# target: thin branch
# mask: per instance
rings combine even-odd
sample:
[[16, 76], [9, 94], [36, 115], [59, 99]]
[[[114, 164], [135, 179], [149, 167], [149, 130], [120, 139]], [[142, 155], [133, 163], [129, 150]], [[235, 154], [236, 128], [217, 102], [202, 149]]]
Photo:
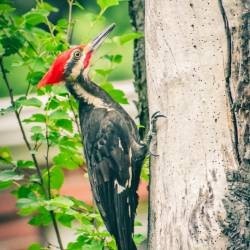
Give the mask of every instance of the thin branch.
[[60, 234], [59, 230], [55, 216], [54, 211], [50, 211], [50, 213], [52, 220], [55, 231], [56, 232], [57, 240], [59, 244], [60, 249], [63, 250], [64, 250], [63, 245]]
[[23, 138], [27, 148], [31, 154], [32, 159], [35, 165], [36, 171], [38, 175], [40, 182], [40, 184], [45, 195], [46, 197], [46, 191], [44, 186], [44, 182], [42, 176], [42, 175], [35, 153], [32, 152], [32, 148], [28, 140], [22, 124], [19, 112], [16, 110], [16, 106], [13, 94], [13, 91], [9, 83], [6, 72], [3, 62], [3, 58], [1, 56], [0, 61], [0, 65], [4, 81], [8, 90], [9, 95], [12, 107], [14, 108], [14, 112], [16, 116]]
[[55, 41], [54, 29], [53, 26], [52, 26], [50, 21], [49, 21], [48, 17], [45, 17], [46, 23], [47, 26], [51, 35], [51, 36], [54, 40]]
[[[46, 24], [49, 30], [49, 32], [54, 40], [55, 41], [54, 29], [53, 25], [49, 20], [47, 16], [45, 18]], [[37, 0], [37, 2], [36, 0], [37, 4], [42, 4], [43, 2], [43, 0]]]
[[[34, 52], [35, 52], [37, 56], [38, 54], [38, 52], [37, 51], [29, 40], [24, 36], [22, 37], [25, 38], [26, 42], [28, 43], [30, 48], [32, 48]], [[31, 83], [29, 80], [28, 86], [25, 92], [25, 97], [27, 98], [28, 95], [30, 91], [31, 87]], [[24, 57], [20, 51], [18, 49], [17, 54], [22, 60], [24, 60]], [[9, 17], [9, 19], [13, 26], [14, 25], [15, 25], [14, 21], [12, 17]], [[22, 106], [18, 111], [19, 114], [19, 116], [23, 108]], [[16, 47], [11, 44], [10, 45], [15, 51], [16, 49]], [[28, 66], [29, 71], [32, 71], [31, 67], [28, 64], [27, 68]], [[5, 35], [9, 35], [5, 32], [4, 30]], [[22, 33], [19, 34], [22, 35]]]
[[84, 208], [76, 207], [71, 207], [71, 209], [77, 212], [82, 213], [88, 213], [89, 212], [88, 209]]
[[72, 102], [70, 98], [70, 96], [68, 96], [68, 99], [71, 111], [72, 111], [74, 117], [74, 121], [76, 125], [77, 129], [78, 132], [80, 137], [82, 138], [81, 134], [81, 130], [80, 125], [78, 119], [78, 114], [75, 112]]
[[73, 31], [74, 23], [72, 20], [72, 8], [74, 1], [75, 0], [69, 0], [67, 1], [68, 3], [69, 8], [68, 19], [67, 36], [67, 42], [70, 44], [71, 43]]
[[[45, 130], [46, 146], [47, 144], [46, 151], [46, 157], [45, 155], [47, 173], [48, 179], [48, 183], [47, 188], [48, 196], [49, 200], [52, 199], [51, 188], [51, 175], [49, 163], [49, 154], [51, 143], [50, 145], [49, 139], [48, 122], [47, 109], [46, 111], [46, 126]], [[63, 246], [59, 230], [58, 225], [56, 220], [54, 211], [50, 211], [50, 216], [51, 214], [52, 221], [55, 231], [58, 243], [61, 250], [65, 249], [63, 247]]]
[[[49, 161], [49, 157], [50, 145], [48, 135], [48, 129], [47, 120], [46, 123], [46, 128], [45, 135], [47, 148], [46, 146], [46, 154], [45, 158], [46, 162], [46, 166], [48, 179], [48, 188], [47, 186], [48, 197], [49, 199], [53, 198], [51, 196], [51, 177], [50, 172]], [[46, 117], [47, 119], [47, 114]]]

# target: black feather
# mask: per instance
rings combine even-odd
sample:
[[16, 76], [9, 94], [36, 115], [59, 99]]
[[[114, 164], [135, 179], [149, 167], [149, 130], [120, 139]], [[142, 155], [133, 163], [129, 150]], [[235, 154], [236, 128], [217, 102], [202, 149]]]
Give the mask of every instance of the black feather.
[[[134, 250], [136, 247], [132, 237], [134, 232], [134, 222], [138, 200], [138, 196], [136, 192], [139, 184], [141, 166], [147, 150], [146, 145], [140, 142], [137, 129], [134, 122], [121, 106], [112, 100], [113, 99], [92, 82], [80, 81], [79, 83], [67, 83], [67, 86], [70, 91], [79, 101], [79, 116], [83, 135], [85, 156], [87, 162], [89, 177], [94, 198], [101, 215], [108, 230], [115, 238], [119, 250]], [[95, 103], [90, 103], [82, 94], [77, 92], [80, 88], [75, 88], [74, 84], [78, 84], [83, 89], [96, 98], [100, 98], [104, 104], [103, 106], [95, 106]]]

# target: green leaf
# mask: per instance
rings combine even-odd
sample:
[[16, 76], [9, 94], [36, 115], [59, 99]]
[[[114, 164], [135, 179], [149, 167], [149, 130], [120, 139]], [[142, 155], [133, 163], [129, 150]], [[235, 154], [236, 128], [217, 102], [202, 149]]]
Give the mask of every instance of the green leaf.
[[60, 146], [61, 151], [74, 151], [78, 149], [76, 148], [81, 148], [82, 146], [81, 142], [80, 144], [78, 138], [75, 137], [71, 138], [70, 138], [66, 136], [62, 136], [64, 137], [61, 137], [59, 143], [58, 141], [59, 148]]
[[45, 249], [38, 243], [35, 243], [31, 244], [28, 248], [28, 250], [40, 250]]
[[25, 14], [24, 17], [25, 22], [30, 25], [35, 26], [38, 24], [42, 23], [46, 23], [46, 17], [48, 16], [49, 12], [49, 11], [41, 9], [37, 10], [39, 9], [33, 9], [32, 11]]
[[0, 43], [1, 43], [5, 51], [4, 55], [7, 56], [17, 53], [19, 50], [19, 49], [23, 47], [24, 41], [23, 37], [19, 34], [14, 34], [16, 35], [8, 36], [4, 36], [0, 39]]
[[41, 205], [41, 202], [32, 199], [26, 198], [22, 198], [17, 200], [17, 207], [19, 210], [18, 214], [25, 216], [29, 215], [38, 210], [38, 209]]
[[54, 145], [58, 144], [58, 140], [60, 139], [60, 133], [57, 131], [51, 131], [49, 134], [48, 138], [51, 144]]
[[140, 245], [146, 238], [144, 235], [140, 234], [135, 234], [133, 238], [136, 244], [136, 245]]
[[60, 196], [58, 197], [57, 197], [53, 199], [51, 199], [48, 203], [50, 206], [55, 207], [63, 208], [68, 209], [74, 205], [74, 202], [69, 199], [68, 197]]
[[15, 8], [14, 8], [8, 4], [0, 4], [0, 12], [1, 14], [5, 13], [9, 13], [15, 11]]
[[135, 221], [134, 225], [137, 226], [143, 226], [143, 224], [139, 221]]
[[74, 216], [65, 214], [62, 214], [58, 215], [58, 221], [63, 225], [67, 227], [71, 228], [72, 221], [74, 220]]
[[117, 63], [117, 64], [121, 63], [122, 59], [122, 55], [118, 54], [114, 55], [106, 55], [103, 57], [111, 62]]
[[141, 178], [144, 180], [149, 181], [149, 157], [146, 157], [143, 162], [143, 164], [141, 174]]
[[134, 32], [130, 32], [132, 33], [128, 33], [120, 36], [113, 37], [113, 41], [121, 45], [122, 45], [132, 40], [138, 39], [144, 36], [143, 35], [142, 33]]
[[15, 181], [23, 179], [24, 176], [16, 173], [15, 171], [11, 170], [4, 170], [0, 172], [0, 181], [3, 182], [11, 181]]
[[[112, 250], [116, 250], [117, 249], [115, 241], [112, 237], [108, 242], [107, 240], [107, 245], [108, 249]], [[106, 240], [108, 238], [106, 235]]]
[[113, 61], [116, 63], [121, 63], [122, 59], [122, 55], [118, 54], [114, 56]]
[[115, 89], [111, 83], [104, 83], [100, 85], [116, 102], [123, 104], [128, 104], [128, 101], [123, 91], [119, 90], [120, 89]]
[[33, 97], [32, 98], [19, 100], [17, 102], [22, 105], [25, 106], [41, 107], [42, 106], [42, 102], [37, 98]]
[[0, 160], [5, 161], [3, 162], [10, 163], [12, 160], [12, 158], [10, 149], [6, 147], [2, 147], [1, 149], [0, 147]]
[[35, 85], [40, 81], [44, 74], [44, 72], [40, 71], [37, 71], [33, 72], [29, 72], [27, 76], [27, 80], [34, 86]]
[[62, 110], [59, 110], [52, 112], [49, 117], [50, 119], [55, 120], [64, 119], [68, 119], [69, 117], [67, 113], [68, 112], [66, 112]]
[[68, 250], [83, 250], [83, 243], [79, 242], [70, 242], [69, 244], [68, 242], [67, 249]]
[[43, 131], [42, 127], [38, 126], [34, 126], [31, 128], [31, 132], [34, 133], [42, 133]]
[[24, 168], [33, 169], [35, 168], [34, 163], [33, 161], [25, 160], [18, 160], [17, 163], [17, 167], [20, 168]]
[[56, 121], [56, 126], [57, 126], [66, 130], [70, 132], [73, 132], [73, 129], [72, 120], [66, 119], [61, 119]]
[[60, 102], [56, 97], [52, 97], [54, 98], [51, 98], [46, 107], [48, 111], [49, 110], [53, 110], [59, 107], [60, 106]]
[[83, 161], [82, 156], [80, 156], [76, 154], [72, 154], [72, 152], [60, 152], [58, 155], [53, 158], [53, 160], [54, 164], [60, 167], [63, 167], [69, 169], [74, 169], [82, 165]]
[[31, 25], [34, 26], [41, 23], [45, 23], [46, 22], [46, 18], [42, 15], [38, 13], [28, 13], [25, 17], [25, 19], [26, 23]]
[[100, 15], [102, 15], [109, 7], [118, 5], [119, 3], [119, 1], [117, 0], [97, 0], [97, 3], [101, 9], [101, 11]]
[[57, 29], [62, 29], [63, 30], [67, 29], [68, 24], [68, 20], [64, 18], [60, 19], [59, 19], [56, 26]]
[[73, 6], [77, 6], [80, 10], [84, 10], [83, 4], [82, 6], [78, 1], [75, 1], [73, 4]]
[[0, 182], [0, 190], [3, 190], [9, 188], [12, 184], [12, 182], [10, 181], [6, 181], [4, 182]]
[[31, 198], [33, 196], [34, 198], [34, 192], [36, 192], [36, 190], [34, 186], [30, 185], [24, 186], [26, 185], [23, 185], [21, 186], [16, 190], [15, 195], [16, 197], [21, 198]]
[[54, 94], [55, 93], [57, 95], [64, 96], [68, 96], [69, 94], [65, 86], [63, 85], [54, 85], [56, 86], [52, 86], [52, 90]]
[[83, 246], [85, 246], [85, 244], [83, 244], [87, 241], [85, 240], [88, 240], [86, 236], [82, 235], [80, 235], [77, 239], [77, 241], [75, 242], [70, 242], [67, 247], [67, 250], [83, 250]]
[[32, 141], [37, 142], [46, 141], [46, 139], [43, 133], [34, 133], [31, 137]]
[[104, 241], [97, 241], [96, 239], [94, 240], [93, 240], [89, 242], [86, 244], [84, 244], [84, 249], [87, 250], [100, 250], [104, 249], [103, 242]]
[[96, 73], [98, 73], [100, 75], [105, 77], [109, 75], [113, 70], [114, 69], [95, 69]]
[[49, 12], [58, 12], [58, 8], [55, 7], [50, 4], [45, 2], [40, 2], [42, 3], [38, 3], [39, 10], [40, 9], [41, 9], [45, 10]]
[[34, 226], [45, 226], [51, 223], [51, 219], [50, 212], [43, 208], [39, 209], [39, 210], [38, 214], [34, 215], [29, 221], [29, 225], [30, 224]]
[[30, 118], [25, 119], [22, 121], [28, 123], [32, 122], [45, 123], [46, 119], [45, 115], [38, 113], [37, 114], [33, 114]]
[[[52, 189], [60, 189], [64, 182], [64, 175], [63, 170], [59, 167], [52, 167], [50, 171], [50, 185]], [[47, 180], [47, 175], [46, 178]]]

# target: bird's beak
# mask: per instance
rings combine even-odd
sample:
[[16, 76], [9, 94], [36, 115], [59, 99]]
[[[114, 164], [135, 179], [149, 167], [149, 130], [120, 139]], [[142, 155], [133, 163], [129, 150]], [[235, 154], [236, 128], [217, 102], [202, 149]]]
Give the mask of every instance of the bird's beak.
[[115, 25], [114, 23], [112, 24], [106, 28], [96, 37], [86, 46], [86, 49], [89, 51], [87, 52], [92, 52], [96, 51], [108, 36], [113, 29], [114, 29]]

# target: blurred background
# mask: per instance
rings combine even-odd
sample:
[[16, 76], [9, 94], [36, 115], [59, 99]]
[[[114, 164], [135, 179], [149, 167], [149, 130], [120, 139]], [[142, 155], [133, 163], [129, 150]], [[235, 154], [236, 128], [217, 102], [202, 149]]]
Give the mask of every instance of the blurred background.
[[[0, 191], [0, 250], [19, 250], [26, 249], [33, 242], [41, 242], [45, 244], [52, 243], [56, 244], [53, 228], [37, 228], [28, 224], [28, 219], [20, 217], [16, 214], [15, 200], [10, 193], [11, 190]], [[106, 25], [115, 22], [117, 26], [112, 35], [114, 36], [133, 31], [130, 25], [128, 13], [128, 1], [121, 1], [119, 5], [109, 9], [104, 13], [105, 19], [101, 17], [94, 26], [90, 28], [90, 24], [94, 17], [99, 11], [96, 1], [90, 0], [79, 0], [78, 2], [82, 4], [87, 11], [82, 11], [74, 7], [74, 15], [75, 25], [72, 40], [72, 44], [85, 43], [95, 36]], [[110, 47], [107, 46], [106, 50], [111, 50], [113, 54], [118, 53], [123, 56], [123, 60], [110, 75], [109, 80], [113, 82], [116, 88], [122, 89], [125, 93], [130, 103], [124, 107], [134, 119], [137, 114], [134, 103], [136, 99], [136, 95], [133, 88], [132, 79], [132, 64], [133, 42], [131, 41], [122, 46]], [[15, 117], [12, 112], [0, 117], [0, 147], [9, 147], [15, 159], [29, 159], [29, 154], [24, 144], [22, 136]], [[69, 171], [65, 173], [66, 177], [61, 193], [62, 194], [73, 196], [92, 205], [92, 197], [88, 181], [80, 169], [73, 171]], [[15, 96], [23, 94], [28, 86], [25, 78], [27, 70], [25, 66], [14, 67], [8, 76]], [[142, 181], [139, 189], [140, 199], [140, 204], [138, 210], [138, 219], [143, 224], [135, 230], [146, 235], [147, 217], [147, 183]], [[63, 17], [67, 18], [67, 0], [54, 0], [49, 2], [58, 8], [59, 12], [54, 13], [50, 16], [50, 20], [54, 22]], [[12, 0], [16, 9], [16, 14], [21, 15], [35, 6], [35, 0]], [[9, 106], [10, 102], [7, 90], [0, 74], [0, 108], [5, 108]], [[60, 229], [65, 246], [68, 241], [75, 239], [72, 230], [61, 227]], [[18, 63], [18, 58], [10, 55], [6, 62], [7, 67], [14, 63]], [[22, 118], [28, 117], [35, 111], [31, 108], [25, 108], [22, 113]], [[42, 165], [45, 161], [43, 151], [38, 156], [39, 161]], [[98, 55], [94, 64], [103, 63], [98, 61]], [[51, 249], [57, 249], [52, 246]]]

